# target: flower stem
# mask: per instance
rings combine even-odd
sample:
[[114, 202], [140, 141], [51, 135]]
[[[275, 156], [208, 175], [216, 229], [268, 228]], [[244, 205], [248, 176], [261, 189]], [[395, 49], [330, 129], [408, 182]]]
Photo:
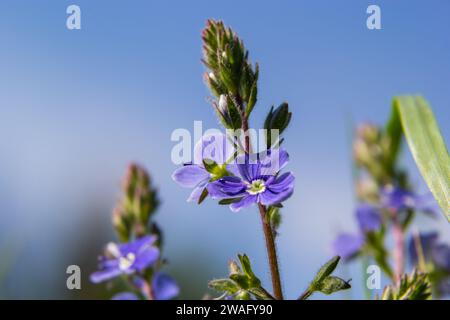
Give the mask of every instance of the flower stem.
[[277, 254], [275, 241], [272, 229], [267, 219], [266, 207], [258, 203], [265, 239], [267, 252], [269, 261], [274, 296], [278, 301], [283, 299], [280, 274], [278, 264]]
[[[282, 291], [280, 274], [278, 264], [277, 254], [275, 240], [273, 233], [273, 231], [267, 218], [267, 213], [265, 205], [258, 204], [264, 234], [269, 263], [271, 273], [271, 277], [274, 297], [278, 300], [283, 300], [283, 296]], [[242, 127], [241, 126], [244, 136], [244, 146], [246, 154], [250, 154], [251, 150], [248, 116], [245, 115], [242, 102], [242, 99], [239, 95], [235, 97], [238, 106], [241, 111]]]
[[143, 291], [148, 300], [155, 300], [155, 296], [153, 290], [153, 289], [150, 283], [146, 281], [144, 281], [144, 283], [142, 287], [142, 291]]
[[304, 291], [303, 294], [296, 300], [305, 300], [309, 298], [312, 294], [313, 292], [309, 289], [308, 289]]
[[393, 228], [394, 250], [393, 254], [394, 258], [395, 267], [394, 271], [395, 279], [396, 283], [399, 283], [404, 270], [404, 233], [402, 225], [398, 221], [397, 213], [393, 211], [392, 215], [393, 219]]

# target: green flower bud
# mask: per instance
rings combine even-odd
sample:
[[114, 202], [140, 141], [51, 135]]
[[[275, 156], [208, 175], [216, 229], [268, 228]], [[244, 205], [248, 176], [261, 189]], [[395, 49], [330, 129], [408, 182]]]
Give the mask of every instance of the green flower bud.
[[123, 241], [127, 241], [132, 235], [137, 236], [141, 236], [151, 231], [151, 226], [149, 222], [151, 214], [155, 211], [158, 205], [158, 201], [156, 191], [150, 186], [150, 178], [145, 169], [135, 164], [130, 164], [127, 169], [125, 177], [122, 184], [123, 196], [115, 207], [112, 217], [114, 227], [119, 237]]

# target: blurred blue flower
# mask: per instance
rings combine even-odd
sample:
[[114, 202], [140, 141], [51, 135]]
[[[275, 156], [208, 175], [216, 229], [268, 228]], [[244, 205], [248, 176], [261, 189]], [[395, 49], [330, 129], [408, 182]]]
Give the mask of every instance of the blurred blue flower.
[[[438, 232], [430, 232], [428, 233], [424, 233], [419, 235], [420, 244], [423, 255], [426, 262], [430, 262], [442, 271], [450, 273], [450, 246], [446, 244], [438, 242]], [[418, 264], [418, 257], [416, 240], [413, 236], [409, 242], [409, 246], [410, 259], [413, 264]]]
[[[443, 295], [450, 295], [450, 246], [446, 244], [438, 242], [438, 232], [430, 232], [419, 234], [420, 248], [426, 263], [431, 263], [437, 270], [438, 277], [433, 277], [438, 294]], [[408, 246], [410, 258], [412, 264], [418, 264], [419, 260], [418, 250], [419, 246], [415, 237], [411, 237]]]
[[377, 231], [381, 228], [381, 216], [377, 208], [369, 204], [364, 203], [358, 206], [356, 210], [356, 217], [358, 222], [359, 228], [358, 232], [354, 234], [344, 233], [339, 235], [332, 244], [332, 249], [334, 254], [341, 256], [344, 260], [348, 260], [352, 258], [360, 251], [364, 244], [365, 240], [365, 233]]
[[[166, 274], [161, 272], [157, 272], [152, 279], [152, 289], [154, 296], [154, 300], [168, 300], [176, 297], [179, 293], [179, 288], [175, 280], [170, 276]], [[117, 294], [113, 296], [112, 300], [139, 300], [139, 297], [135, 293], [129, 292], [123, 292]], [[144, 278], [139, 277], [135, 277], [134, 282], [135, 286], [139, 288], [145, 297], [146, 293], [143, 289], [145, 282]]]
[[183, 167], [176, 169], [171, 178], [182, 187], [193, 188], [192, 192], [188, 199], [189, 202], [194, 201], [198, 201], [203, 191], [212, 177], [210, 173], [205, 168], [202, 160], [207, 159], [215, 161], [217, 164], [225, 166], [225, 169], [232, 170], [229, 165], [226, 164], [232, 157], [234, 153], [234, 146], [230, 143], [228, 141], [225, 135], [221, 134], [213, 134], [209, 135], [204, 135], [196, 145], [194, 149], [193, 163], [185, 164]]
[[381, 220], [381, 216], [379, 210], [373, 206], [368, 204], [363, 204], [359, 205], [356, 211], [356, 215], [359, 225], [360, 230], [365, 231], [376, 231], [380, 229], [382, 221]]
[[348, 260], [354, 257], [360, 250], [364, 244], [364, 236], [361, 234], [354, 234], [342, 233], [336, 237], [332, 244], [332, 249], [334, 254], [340, 256], [344, 260]]
[[123, 244], [118, 244], [110, 243], [107, 247], [107, 255], [100, 258], [99, 266], [100, 270], [91, 274], [90, 279], [93, 283], [97, 283], [109, 280], [122, 274], [131, 274], [142, 271], [157, 261], [159, 257], [159, 249], [153, 245], [156, 240], [156, 236], [145, 236], [143, 237], [131, 242]]
[[152, 286], [156, 300], [168, 300], [174, 298], [178, 295], [180, 290], [175, 280], [169, 275], [164, 273], [159, 272], [154, 275], [152, 282]]
[[286, 151], [280, 149], [275, 151], [273, 150], [256, 155], [253, 161], [249, 155], [238, 156], [235, 160], [235, 166], [240, 176], [226, 176], [208, 184], [207, 188], [209, 193], [213, 199], [232, 199], [237, 198], [235, 202], [231, 203], [230, 208], [232, 211], [236, 212], [253, 204], [258, 203], [269, 206], [278, 204], [284, 201], [290, 197], [294, 190], [294, 177], [292, 173], [288, 172], [278, 176], [278, 172], [288, 163], [288, 155]]
[[409, 210], [414, 210], [424, 212], [424, 213], [435, 214], [437, 210], [438, 210], [431, 194], [420, 195], [410, 191], [407, 191], [397, 187], [390, 187], [390, 186], [382, 189], [380, 193], [380, 197], [381, 207], [387, 209], [396, 211]]
[[115, 295], [110, 299], [115, 300], [139, 300], [139, 299], [136, 294], [135, 294], [131, 292], [122, 292]]

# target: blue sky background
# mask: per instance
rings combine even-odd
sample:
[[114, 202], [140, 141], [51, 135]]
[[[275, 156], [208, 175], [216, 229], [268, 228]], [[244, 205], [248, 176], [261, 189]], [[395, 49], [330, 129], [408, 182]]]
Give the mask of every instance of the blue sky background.
[[[285, 144], [291, 156], [289, 167], [297, 177], [295, 195], [286, 203], [278, 245], [285, 290], [289, 298], [294, 298], [304, 289], [318, 267], [328, 259], [330, 242], [339, 231], [356, 230], [352, 211], [354, 206], [351, 176], [350, 130], [352, 124], [364, 119], [383, 124], [388, 117], [392, 97], [399, 94], [422, 93], [431, 104], [448, 144], [450, 134], [450, 81], [449, 2], [445, 0], [421, 1], [276, 1], [171, 1], [4, 1], [0, 3], [0, 129], [0, 246], [5, 253], [1, 261], [10, 268], [0, 287], [0, 296], [16, 298], [49, 298], [90, 297], [96, 293], [87, 280], [103, 244], [113, 238], [109, 212], [118, 198], [121, 178], [129, 161], [138, 161], [149, 169], [159, 189], [162, 205], [156, 217], [166, 233], [166, 255], [170, 261], [170, 270], [179, 278], [184, 296], [201, 298], [208, 279], [227, 275], [226, 261], [242, 251], [250, 255], [258, 275], [270, 286], [260, 223], [255, 209], [235, 214], [208, 201], [202, 207], [185, 203], [189, 192], [172, 182], [170, 176], [175, 167], [170, 161], [171, 133], [176, 128], [193, 129], [193, 120], [202, 120], [205, 128], [217, 127], [218, 123], [207, 100], [208, 92], [202, 80], [201, 47], [200, 34], [207, 18], [222, 19], [234, 28], [245, 41], [252, 60], [260, 63], [259, 99], [252, 121], [253, 128], [260, 126], [270, 105], [288, 101], [294, 113]], [[339, 275], [353, 279], [354, 288], [339, 297], [362, 298], [361, 267], [354, 264], [339, 269]], [[82, 265], [83, 291], [74, 293], [65, 289], [65, 267], [70, 264]], [[366, 9], [369, 4], [379, 4], [382, 11], [382, 30], [372, 32], [366, 28]], [[82, 12], [82, 30], [66, 30], [66, 6], [78, 4]], [[449, 239], [448, 227], [444, 220], [418, 219], [417, 229], [440, 229], [443, 236]], [[409, 154], [405, 151], [404, 160], [420, 190], [426, 190]]]

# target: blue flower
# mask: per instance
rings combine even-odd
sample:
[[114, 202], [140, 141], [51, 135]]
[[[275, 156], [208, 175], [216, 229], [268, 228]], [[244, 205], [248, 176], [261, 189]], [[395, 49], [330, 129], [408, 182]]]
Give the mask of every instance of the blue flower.
[[[450, 246], [446, 244], [438, 242], [438, 232], [430, 232], [428, 233], [424, 233], [419, 235], [420, 244], [425, 261], [433, 263], [437, 268], [450, 274]], [[417, 246], [416, 241], [414, 237], [412, 237], [409, 242], [409, 250], [411, 262], [416, 265], [418, 261]]]
[[[438, 277], [432, 277], [438, 294], [443, 295], [450, 295], [450, 246], [446, 244], [438, 242], [439, 238], [437, 232], [430, 232], [428, 233], [423, 233], [419, 235], [420, 246], [425, 262], [431, 264], [436, 269]], [[417, 242], [416, 237], [411, 237], [408, 247], [412, 264], [418, 264]]]
[[107, 256], [101, 257], [99, 265], [100, 270], [91, 274], [90, 279], [93, 283], [99, 283], [116, 277], [123, 274], [131, 274], [142, 271], [156, 262], [159, 257], [159, 249], [154, 246], [153, 245], [156, 240], [156, 236], [145, 236], [132, 242], [121, 244], [110, 243], [107, 247]]
[[345, 260], [349, 260], [359, 253], [365, 242], [365, 234], [368, 232], [374, 232], [380, 229], [382, 223], [380, 214], [377, 208], [368, 204], [360, 204], [356, 211], [356, 217], [358, 222], [359, 228], [358, 232], [354, 234], [344, 233], [339, 235], [332, 244], [332, 249], [335, 254], [341, 256]]
[[374, 206], [367, 204], [361, 204], [356, 211], [356, 215], [359, 225], [360, 230], [365, 231], [378, 231], [380, 228], [382, 223], [381, 218], [380, 212]]
[[396, 211], [411, 210], [421, 211], [422, 212], [432, 214], [436, 213], [437, 209], [436, 205], [431, 194], [420, 195], [410, 191], [407, 191], [397, 187], [393, 187], [389, 186], [382, 189], [380, 193], [380, 200], [382, 208]]
[[135, 294], [131, 292], [122, 292], [115, 295], [110, 299], [115, 300], [139, 300], [138, 296]]
[[365, 237], [361, 234], [352, 234], [344, 233], [337, 236], [337, 238], [333, 241], [332, 245], [332, 249], [335, 254], [340, 256], [344, 260], [348, 260], [352, 258], [358, 253], [364, 244]]
[[159, 272], [154, 275], [152, 282], [152, 286], [156, 300], [168, 300], [174, 298], [178, 295], [180, 290], [175, 280], [169, 275], [164, 273]]
[[277, 149], [251, 156], [247, 155], [238, 156], [235, 160], [235, 166], [240, 176], [226, 176], [208, 184], [207, 187], [209, 193], [213, 199], [237, 199], [230, 206], [231, 211], [236, 212], [253, 204], [258, 203], [269, 206], [279, 204], [289, 198], [292, 194], [294, 190], [294, 177], [292, 173], [288, 172], [278, 176], [279, 171], [288, 163], [288, 155], [285, 150]]
[[[175, 280], [170, 276], [166, 274], [161, 272], [157, 272], [152, 279], [152, 291], [154, 295], [154, 300], [168, 300], [176, 297], [179, 293], [179, 288]], [[139, 300], [139, 297], [135, 293], [131, 292], [123, 292], [117, 294], [113, 296], [112, 300]], [[145, 290], [143, 290], [145, 283], [144, 279], [138, 277], [134, 279], [135, 286], [141, 290], [144, 297], [146, 294]]]
[[233, 169], [226, 163], [232, 158], [235, 150], [233, 145], [229, 143], [225, 135], [221, 134], [204, 135], [199, 142], [195, 145], [194, 152], [193, 163], [187, 164], [175, 171], [172, 176], [173, 180], [183, 187], [194, 189], [188, 199], [189, 202], [194, 201], [198, 201], [204, 189], [213, 177], [205, 168], [202, 161], [206, 159], [211, 160], [224, 167], [223, 168], [229, 171]]

